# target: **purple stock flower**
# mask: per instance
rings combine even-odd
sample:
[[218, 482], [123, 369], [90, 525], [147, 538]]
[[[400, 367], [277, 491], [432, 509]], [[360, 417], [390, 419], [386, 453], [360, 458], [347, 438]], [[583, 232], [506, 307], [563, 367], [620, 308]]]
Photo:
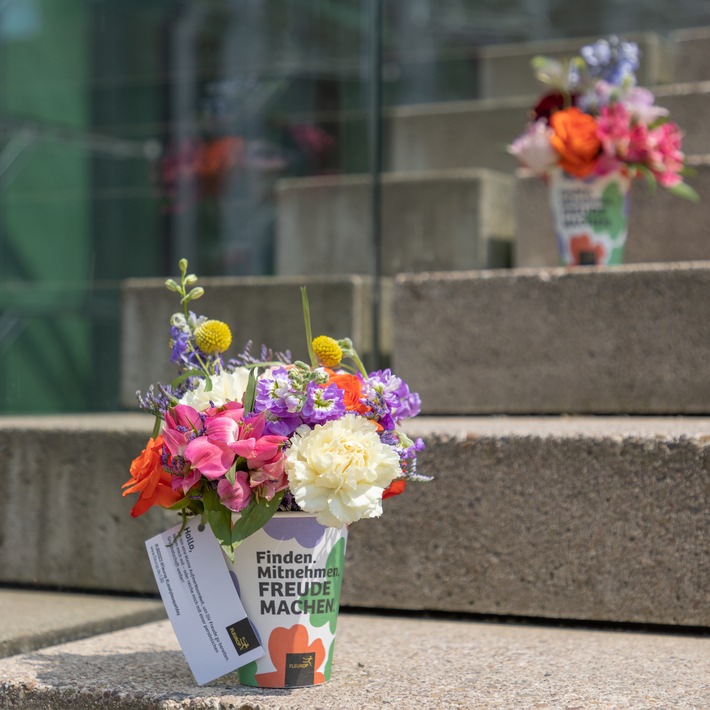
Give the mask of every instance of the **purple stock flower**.
[[288, 372], [284, 367], [279, 367], [264, 375], [259, 379], [256, 390], [255, 405], [254, 412], [268, 411], [278, 417], [284, 417], [298, 412], [302, 409], [305, 399], [304, 393], [294, 390]]
[[[417, 393], [411, 393], [406, 383], [400, 378], [392, 374], [389, 369], [370, 373], [366, 382], [368, 399], [374, 400], [370, 403], [376, 411], [379, 408], [375, 400], [377, 399], [373, 394], [379, 395], [389, 411], [389, 415], [395, 424], [419, 414], [421, 402]], [[385, 422], [381, 422], [386, 429], [394, 428], [394, 426], [388, 426]]]
[[314, 382], [309, 382], [306, 391], [307, 399], [302, 411], [303, 422], [312, 425], [339, 418], [345, 415], [344, 391], [334, 384], [324, 387]]

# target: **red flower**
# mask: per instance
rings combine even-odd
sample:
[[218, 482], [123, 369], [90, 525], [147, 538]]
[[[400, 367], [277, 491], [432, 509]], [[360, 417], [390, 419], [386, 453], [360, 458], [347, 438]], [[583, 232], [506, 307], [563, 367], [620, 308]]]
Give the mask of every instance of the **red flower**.
[[392, 482], [383, 492], [382, 500], [398, 495], [404, 492], [406, 483], [406, 479], [397, 479]]
[[576, 105], [577, 95], [566, 95], [560, 92], [552, 92], [543, 96], [533, 108], [534, 120], [544, 119], [549, 122], [550, 116], [557, 111]]

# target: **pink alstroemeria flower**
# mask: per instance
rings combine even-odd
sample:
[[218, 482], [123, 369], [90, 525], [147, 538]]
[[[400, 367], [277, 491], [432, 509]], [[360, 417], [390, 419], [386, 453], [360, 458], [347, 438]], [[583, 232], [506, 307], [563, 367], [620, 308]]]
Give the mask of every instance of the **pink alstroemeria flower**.
[[195, 434], [199, 436], [203, 431], [204, 425], [201, 416], [193, 407], [186, 405], [178, 405], [166, 413], [165, 424], [162, 434], [164, 442], [171, 456], [183, 456], [186, 447]]
[[251, 472], [250, 479], [250, 484], [252, 488], [259, 488], [262, 496], [268, 500], [271, 500], [277, 492], [288, 488], [288, 478], [285, 471], [284, 458], [283, 453], [279, 458], [272, 463], [266, 464], [261, 468]]
[[223, 476], [233, 464], [236, 457], [235, 452], [230, 449], [229, 444], [230, 440], [239, 434], [243, 418], [243, 410], [241, 406], [233, 407], [228, 406], [219, 410], [210, 409], [206, 413], [205, 435], [193, 439], [186, 447], [184, 453], [185, 458], [208, 479], [214, 480]]
[[614, 158], [624, 158], [627, 154], [629, 149], [631, 117], [626, 107], [621, 103], [613, 103], [602, 107], [597, 122], [597, 134], [601, 142], [604, 153], [608, 156]]
[[508, 152], [517, 157], [523, 165], [536, 173], [544, 173], [549, 170], [557, 163], [559, 156], [551, 146], [550, 139], [554, 132], [544, 120], [538, 120], [521, 136], [509, 146]]
[[252, 494], [248, 479], [248, 472], [239, 470], [236, 474], [235, 483], [233, 486], [226, 478], [218, 482], [217, 490], [221, 503], [234, 512], [239, 512], [245, 508], [251, 500]]

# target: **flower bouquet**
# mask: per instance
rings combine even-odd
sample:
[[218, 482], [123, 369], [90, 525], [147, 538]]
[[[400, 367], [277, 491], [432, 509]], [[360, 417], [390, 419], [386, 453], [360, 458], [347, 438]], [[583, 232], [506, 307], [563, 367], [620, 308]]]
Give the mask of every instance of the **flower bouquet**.
[[[367, 373], [350, 339], [312, 338], [307, 294], [302, 288], [305, 326], [310, 362], [293, 361], [289, 353], [274, 353], [263, 346], [258, 358], [251, 353], [251, 341], [240, 355], [227, 361], [223, 355], [233, 340], [228, 325], [190, 312], [189, 304], [204, 294], [184, 259], [180, 262], [181, 280], [168, 280], [165, 286], [179, 296], [183, 310], [172, 315], [170, 335], [171, 359], [179, 368], [179, 377], [170, 385], [153, 385], [139, 400], [141, 409], [156, 415], [156, 427], [143, 452], [133, 461], [123, 494], [139, 493], [130, 515], [139, 516], [155, 505], [180, 512], [183, 528], [194, 519], [211, 528], [233, 570], [247, 615], [270, 654], [240, 670], [240, 680], [248, 684], [277, 687], [325, 682], [330, 673], [347, 526], [360, 519], [381, 516], [383, 500], [403, 492], [408, 481], [429, 479], [416, 473], [417, 454], [424, 447], [421, 440], [412, 441], [399, 425], [420, 412], [420, 398], [388, 369]], [[297, 657], [296, 670], [289, 674], [288, 658]]]
[[582, 48], [579, 56], [565, 62], [543, 57], [534, 57], [532, 64], [536, 77], [550, 88], [533, 107], [528, 128], [508, 149], [524, 167], [548, 181], [556, 234], [563, 264], [621, 264], [628, 225], [628, 194], [632, 180], [644, 177], [652, 188], [659, 184], [678, 196], [697, 201], [698, 194], [682, 180], [688, 172], [681, 147], [682, 135], [677, 125], [669, 121], [667, 110], [656, 105], [653, 92], [636, 85], [635, 73], [639, 64], [638, 45], [613, 36]]

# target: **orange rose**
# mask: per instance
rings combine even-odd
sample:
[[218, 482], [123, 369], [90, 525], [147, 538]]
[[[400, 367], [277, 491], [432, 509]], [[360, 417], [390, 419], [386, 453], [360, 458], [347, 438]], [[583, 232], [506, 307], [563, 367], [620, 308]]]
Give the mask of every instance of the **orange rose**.
[[122, 496], [136, 492], [141, 493], [138, 500], [131, 511], [131, 517], [139, 517], [155, 504], [168, 508], [183, 497], [181, 493], [172, 489], [170, 474], [164, 470], [161, 462], [163, 443], [162, 435], [155, 439], [151, 438], [143, 451], [132, 463], [130, 468], [131, 478], [121, 487], [125, 489]]
[[601, 143], [597, 135], [597, 125], [595, 119], [591, 116], [582, 112], [577, 108], [573, 107], [553, 113], [550, 118], [550, 125], [554, 131], [554, 135], [550, 137], [550, 143], [561, 157], [560, 166], [568, 173], [579, 178], [583, 178], [591, 174], [595, 166], [597, 158], [601, 149]]

